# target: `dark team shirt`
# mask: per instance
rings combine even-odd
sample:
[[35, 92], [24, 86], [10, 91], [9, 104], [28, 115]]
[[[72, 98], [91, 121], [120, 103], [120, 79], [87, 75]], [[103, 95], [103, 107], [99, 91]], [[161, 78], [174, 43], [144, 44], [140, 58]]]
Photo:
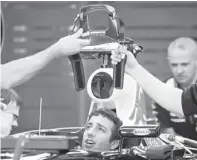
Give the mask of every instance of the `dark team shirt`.
[[[157, 104], [155, 108], [153, 108], [159, 122], [161, 126], [161, 129], [172, 127], [176, 133], [184, 137], [189, 138], [196, 140], [197, 140], [197, 85], [195, 85], [190, 89], [188, 90], [183, 92], [182, 97], [183, 111], [185, 115], [185, 117], [184, 118], [180, 118], [178, 117], [174, 114], [166, 110]], [[179, 88], [179, 86], [175, 84], [173, 85], [178, 88]]]
[[182, 97], [182, 103], [183, 111], [185, 115], [185, 116], [194, 115], [192, 114], [197, 114], [197, 84], [195, 84], [190, 87], [190, 88], [183, 92]]

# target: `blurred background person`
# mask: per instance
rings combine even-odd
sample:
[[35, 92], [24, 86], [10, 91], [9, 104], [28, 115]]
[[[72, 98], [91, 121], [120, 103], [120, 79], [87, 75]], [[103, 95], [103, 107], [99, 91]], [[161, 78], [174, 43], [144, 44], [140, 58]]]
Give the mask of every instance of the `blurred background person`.
[[0, 111], [1, 117], [0, 115], [1, 119], [0, 125], [1, 127], [1, 137], [3, 137], [8, 136], [11, 132], [13, 128], [18, 126], [18, 122], [17, 122], [19, 114], [19, 110], [22, 105], [22, 103], [21, 99], [17, 93], [12, 89], [1, 89], [1, 113]]
[[[171, 86], [176, 87], [182, 90], [185, 90], [189, 88], [193, 84], [197, 83], [197, 44], [192, 38], [186, 37], [180, 37], [171, 42], [168, 48], [168, 57], [167, 57], [171, 71], [172, 71], [173, 77], [167, 80], [166, 83], [167, 84]], [[176, 116], [174, 113], [169, 112], [163, 108], [157, 105], [156, 104], [156, 108], [154, 108], [154, 110], [159, 121], [162, 127], [163, 132], [172, 133], [176, 133], [185, 137], [190, 138], [197, 140], [197, 129], [196, 124], [197, 120], [197, 116], [196, 114], [181, 118]]]

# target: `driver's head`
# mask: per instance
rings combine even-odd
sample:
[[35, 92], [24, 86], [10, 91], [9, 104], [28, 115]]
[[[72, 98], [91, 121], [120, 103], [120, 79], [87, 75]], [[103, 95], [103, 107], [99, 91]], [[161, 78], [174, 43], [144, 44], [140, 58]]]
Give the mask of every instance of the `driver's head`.
[[94, 110], [91, 114], [87, 123], [86, 126], [83, 136], [82, 145], [82, 149], [90, 151], [95, 151], [93, 150], [102, 151], [112, 150], [117, 148], [119, 143], [119, 139], [118, 130], [121, 125], [122, 125], [122, 121], [118, 118], [114, 112], [109, 109], [101, 109], [97, 110]]
[[0, 133], [1, 137], [3, 137], [8, 136], [12, 130], [12, 127], [16, 127], [18, 126], [17, 119], [19, 115], [19, 111], [21, 104], [21, 100], [17, 93], [13, 90], [9, 89], [1, 89], [1, 113], [0, 111], [1, 120], [0, 124], [1, 134]]

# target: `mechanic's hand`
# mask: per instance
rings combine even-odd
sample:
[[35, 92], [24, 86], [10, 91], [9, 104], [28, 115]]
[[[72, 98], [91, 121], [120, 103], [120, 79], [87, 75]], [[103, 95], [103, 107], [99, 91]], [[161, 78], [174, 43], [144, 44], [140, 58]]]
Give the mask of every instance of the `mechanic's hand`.
[[77, 32], [72, 35], [67, 36], [62, 38], [56, 43], [53, 46], [52, 44], [52, 49], [55, 54], [60, 55], [72, 55], [79, 52], [81, 48], [86, 47], [84, 46], [90, 45], [90, 39], [80, 39], [80, 37], [84, 37], [83, 35], [86, 33], [83, 33], [83, 29], [79, 29]]
[[111, 60], [112, 60], [112, 64], [115, 65], [122, 60], [123, 55], [126, 55], [127, 56], [127, 60], [125, 68], [125, 72], [126, 72], [130, 69], [133, 69], [139, 65], [133, 54], [134, 53], [132, 53], [122, 46], [119, 46], [119, 48], [115, 50], [112, 51]]

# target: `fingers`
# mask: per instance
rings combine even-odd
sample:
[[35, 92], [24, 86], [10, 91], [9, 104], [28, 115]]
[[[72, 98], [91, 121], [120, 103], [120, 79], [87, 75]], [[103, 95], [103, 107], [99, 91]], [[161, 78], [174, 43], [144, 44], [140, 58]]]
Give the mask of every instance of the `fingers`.
[[89, 31], [86, 32], [81, 35], [81, 37], [85, 38], [90, 36], [91, 35]]
[[[81, 27], [76, 33], [71, 36], [74, 36], [76, 38], [83, 37], [87, 37], [91, 34], [89, 32], [83, 33], [83, 29]], [[85, 46], [90, 45], [90, 39], [78, 39], [78, 43], [79, 42], [81, 46]]]
[[112, 50], [111, 61], [113, 65], [115, 65], [123, 59], [121, 57], [123, 56], [116, 51], [117, 50]]
[[118, 62], [116, 62], [112, 60], [112, 62], [111, 60], [112, 65], [117, 65]]
[[127, 46], [121, 45], [119, 45], [118, 48], [119, 49], [127, 50]]
[[114, 66], [115, 65], [119, 62], [120, 62], [120, 60], [115, 58], [111, 55], [111, 62]]
[[78, 39], [79, 42], [81, 46], [85, 46], [90, 45], [91, 40], [89, 39]]
[[83, 31], [83, 29], [81, 27], [77, 32], [72, 35], [73, 36], [77, 38], [78, 38], [82, 35]]
[[115, 56], [111, 55], [111, 59], [116, 62], [120, 62], [121, 60], [122, 59]]
[[83, 29], [81, 27], [77, 32], [72, 35], [77, 38], [81, 37], [85, 38], [83, 37], [89, 37], [90, 36], [90, 32], [88, 31], [84, 33], [83, 34]]
[[119, 47], [118, 50], [119, 54], [127, 54], [125, 55], [130, 56], [128, 55], [132, 53], [130, 52], [124, 47]]
[[115, 50], [112, 50], [112, 57], [114, 57], [116, 59], [120, 59], [121, 61], [122, 56], [123, 55], [119, 54], [120, 53]]

